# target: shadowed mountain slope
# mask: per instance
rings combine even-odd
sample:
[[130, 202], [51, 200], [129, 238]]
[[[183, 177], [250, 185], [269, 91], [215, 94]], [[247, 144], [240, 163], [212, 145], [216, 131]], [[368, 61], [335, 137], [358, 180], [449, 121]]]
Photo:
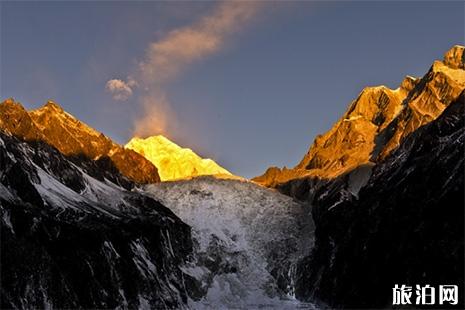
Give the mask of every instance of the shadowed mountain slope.
[[465, 96], [463, 92], [438, 118], [405, 137], [399, 147], [375, 166], [365, 186], [355, 195], [350, 188], [350, 180], [340, 177], [316, 189], [313, 195], [313, 216], [316, 226], [315, 236], [316, 241], [313, 253], [300, 265], [298, 274], [297, 295], [304, 299], [320, 299], [336, 308], [381, 308], [390, 307], [392, 302], [392, 289], [395, 284], [420, 285], [429, 284], [437, 288], [441, 285], [451, 283], [459, 286], [459, 301], [456, 307], [447, 303], [442, 306], [436, 303], [435, 308], [463, 308], [464, 268], [464, 237], [463, 233], [464, 197]]
[[[189, 292], [196, 290], [196, 281], [181, 270], [192, 252], [192, 242], [190, 228], [160, 203], [142, 194], [126, 190], [106, 179], [98, 180], [90, 175], [54, 148], [41, 141], [21, 141], [8, 133], [0, 132], [0, 212], [2, 277], [1, 294], [1, 308], [5, 309], [122, 308], [181, 308], [187, 301]], [[92, 166], [92, 159], [82, 159], [83, 167]]]

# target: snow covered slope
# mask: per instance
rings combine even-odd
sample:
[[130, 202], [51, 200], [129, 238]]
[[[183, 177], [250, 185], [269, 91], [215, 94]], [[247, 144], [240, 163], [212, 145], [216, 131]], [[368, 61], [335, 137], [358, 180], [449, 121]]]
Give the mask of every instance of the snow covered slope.
[[78, 161], [71, 161], [52, 146], [42, 142], [24, 142], [5, 132], [0, 132], [0, 212], [2, 279], [2, 308], [120, 308], [127, 309], [192, 308], [207, 308], [211, 309], [273, 307], [280, 309], [300, 307], [314, 309], [313, 304], [301, 304], [294, 297], [295, 267], [300, 259], [308, 255], [313, 245], [313, 224], [308, 208], [277, 192], [246, 181], [220, 179], [209, 176], [137, 187], [130, 191], [123, 188], [107, 179], [108, 174], [118, 171], [102, 171], [93, 160], [82, 158]]
[[312, 308], [311, 304], [302, 305], [293, 298], [294, 290], [294, 267], [298, 260], [309, 253], [313, 244], [313, 224], [309, 209], [290, 198], [277, 192], [246, 181], [218, 179], [211, 176], [206, 176], [187, 180], [166, 182], [145, 186], [144, 192], [159, 200], [191, 227], [194, 243], [194, 262], [184, 271], [203, 283], [201, 295], [206, 294], [202, 299], [189, 305], [194, 308], [256, 308], [261, 307], [294, 308], [298, 306]]
[[229, 176], [232, 174], [211, 159], [207, 158], [202, 158], [189, 148], [183, 148], [161, 135], [157, 135], [143, 139], [135, 137], [130, 140], [125, 146], [126, 149], [130, 149], [140, 154], [153, 163], [158, 169], [159, 174], [162, 181], [187, 178], [202, 175], [222, 175]]
[[110, 308], [139, 309], [181, 308], [186, 304], [189, 291], [194, 291], [198, 283], [181, 270], [192, 253], [191, 229], [168, 209], [156, 201], [139, 193], [126, 190], [111, 182], [105, 176], [111, 172], [102, 173], [92, 160], [83, 158], [79, 164], [70, 161], [56, 149], [42, 142], [24, 142], [0, 130], [0, 214], [2, 278], [0, 308], [5, 309], [58, 309], [71, 308], [106, 309]]

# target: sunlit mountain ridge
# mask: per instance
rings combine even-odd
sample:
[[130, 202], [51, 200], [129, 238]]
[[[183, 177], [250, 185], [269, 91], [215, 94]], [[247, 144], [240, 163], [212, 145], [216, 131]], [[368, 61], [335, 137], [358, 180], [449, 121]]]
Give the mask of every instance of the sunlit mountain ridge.
[[209, 158], [202, 158], [189, 148], [183, 148], [163, 136], [153, 136], [146, 139], [132, 138], [125, 147], [119, 145], [106, 136], [64, 111], [62, 107], [53, 101], [49, 101], [39, 109], [28, 111], [19, 103], [10, 98], [0, 104], [0, 128], [9, 132], [18, 138], [28, 141], [42, 141], [56, 148], [63, 154], [70, 157], [78, 157], [83, 156], [104, 165], [107, 160], [126, 178], [137, 183], [154, 183], [160, 181], [183, 179], [204, 175], [213, 175], [223, 178], [238, 178]]
[[188, 178], [203, 175], [214, 175], [227, 177], [232, 177], [231, 173], [211, 159], [207, 158], [202, 158], [189, 148], [183, 148], [162, 135], [157, 135], [144, 139], [136, 137], [132, 138], [125, 146], [125, 148], [133, 150], [143, 156], [154, 164], [158, 169], [161, 181], [165, 181]]
[[126, 149], [114, 142], [108, 137], [87, 125], [65, 111], [55, 102], [49, 101], [42, 107], [36, 110], [28, 111], [19, 103], [10, 98], [0, 103], [0, 129], [8, 132], [22, 140], [28, 141], [43, 142], [52, 146], [68, 157], [75, 161], [79, 161], [81, 157], [91, 159], [97, 166], [106, 167], [105, 171], [114, 170], [118, 172], [111, 176], [118, 176], [118, 180], [112, 180], [119, 184], [126, 187], [132, 182], [141, 183], [141, 184], [159, 182], [158, 172], [154, 165], [136, 152]]
[[223, 179], [238, 178], [211, 159], [206, 159], [160, 135], [143, 139], [134, 137], [123, 147], [76, 118], [51, 101], [37, 110], [27, 111], [11, 98], [0, 104], [0, 222], [6, 271], [2, 276], [2, 308], [34, 309], [47, 308], [214, 309], [234, 308], [299, 309], [383, 309], [391, 302], [390, 283], [429, 283], [434, 287], [447, 283], [461, 283], [463, 273], [463, 212], [465, 121], [465, 59], [463, 47], [456, 46], [445, 54], [444, 61], [435, 61], [423, 78], [406, 77], [397, 89], [380, 86], [365, 88], [331, 130], [317, 138], [301, 162], [293, 169], [270, 168], [265, 175], [252, 181]]
[[290, 169], [273, 167], [269, 168], [264, 174], [253, 179], [260, 184], [273, 187], [291, 180], [310, 176], [331, 179], [365, 165], [370, 166], [382, 160], [398, 147], [403, 140], [414, 131], [436, 119], [460, 94], [465, 87], [465, 60], [464, 47], [456, 44], [444, 54], [443, 60], [436, 60], [422, 78], [406, 76], [397, 89], [391, 89], [383, 85], [364, 88], [355, 100], [351, 102], [346, 112], [326, 133], [317, 136], [298, 165]]

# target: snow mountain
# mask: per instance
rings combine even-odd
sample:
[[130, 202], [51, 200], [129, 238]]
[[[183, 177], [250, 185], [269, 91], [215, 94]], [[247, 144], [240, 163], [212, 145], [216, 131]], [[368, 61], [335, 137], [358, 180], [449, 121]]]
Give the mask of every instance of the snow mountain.
[[[187, 308], [202, 309], [266, 307], [279, 309], [300, 307], [314, 309], [313, 303], [301, 303], [294, 298], [297, 262], [310, 254], [313, 244], [313, 224], [308, 207], [278, 192], [241, 179], [208, 176], [144, 185], [134, 182], [108, 161], [102, 162], [99, 153], [109, 140], [86, 126], [50, 102], [44, 108], [30, 112], [25, 111], [20, 104], [8, 99], [0, 107], [0, 211], [2, 277], [1, 308], [115, 308], [130, 309]], [[75, 156], [75, 150], [85, 150], [87, 155]]]
[[[253, 180], [274, 188], [311, 206], [315, 229], [315, 244], [311, 254], [298, 264], [296, 295], [298, 299], [322, 303], [332, 308], [379, 309], [392, 307], [392, 288], [399, 283], [426, 283], [437, 287], [443, 283], [455, 283], [463, 290], [464, 237], [463, 233], [464, 203], [464, 155], [465, 59], [463, 46], [455, 46], [446, 53], [443, 61], [435, 61], [424, 77], [420, 79], [407, 77], [396, 91], [380, 87], [365, 89], [351, 105], [341, 120], [325, 134], [317, 138], [300, 164], [292, 169], [271, 168], [263, 175]], [[460, 296], [457, 305], [443, 305], [444, 308], [464, 309], [464, 299]]]
[[[313, 218], [315, 222], [315, 246], [311, 254], [299, 264], [296, 285], [296, 294], [300, 300], [320, 300], [334, 308], [379, 309], [392, 308], [392, 289], [396, 283], [427, 283], [434, 287], [447, 283], [456, 283], [463, 292], [464, 256], [464, 206], [465, 90], [461, 95], [449, 105], [438, 118], [408, 135], [393, 152], [372, 168], [372, 172], [357, 193], [353, 193], [354, 171], [333, 180], [305, 185], [299, 184], [300, 190], [294, 189], [294, 193], [304, 191], [311, 192], [309, 203], [313, 205]], [[456, 305], [446, 304], [437, 308], [464, 309], [464, 296], [460, 294]]]
[[42, 141], [54, 147], [70, 159], [78, 161], [84, 157], [92, 160], [99, 164], [103, 171], [117, 170], [124, 177], [113, 181], [128, 187], [132, 182], [141, 183], [151, 183], [160, 181], [156, 167], [149, 161], [134, 151], [123, 148], [101, 133], [80, 121], [65, 111], [57, 104], [49, 100], [42, 108], [27, 112], [21, 105], [10, 98], [0, 104], [0, 128], [26, 141]]
[[168, 209], [154, 199], [136, 192], [129, 191], [108, 180], [108, 171], [100, 173], [102, 169], [93, 161], [82, 157], [80, 163], [68, 159], [55, 148], [41, 141], [28, 142], [20, 140], [6, 132], [0, 132], [0, 212], [2, 279], [1, 296], [1, 309], [113, 308], [142, 309], [165, 308], [181, 308], [187, 303], [189, 291], [193, 291], [198, 283], [181, 269], [192, 253], [191, 229]]
[[[11, 98], [0, 104], [0, 226], [2, 275], [1, 308], [24, 309], [46, 308], [133, 309], [243, 309], [391, 308], [392, 287], [396, 284], [457, 284], [463, 289], [464, 238], [463, 234], [465, 113], [465, 69], [464, 48], [456, 45], [420, 79], [407, 77], [395, 91], [382, 86], [365, 89], [331, 130], [317, 138], [299, 165], [291, 169], [272, 168], [253, 182], [236, 178], [211, 160], [202, 159], [191, 150], [181, 148], [162, 136], [131, 140], [126, 149], [78, 120], [52, 102], [37, 110], [29, 112]], [[456, 308], [464, 309], [464, 297], [460, 295]]]
[[181, 147], [162, 135], [158, 135], [143, 139], [135, 137], [130, 140], [125, 146], [125, 148], [135, 151], [143, 156], [155, 165], [158, 169], [159, 174], [162, 181], [180, 179], [204, 175], [222, 175], [226, 177], [231, 176], [231, 173], [219, 165], [211, 159], [205, 159], [200, 157], [190, 149]]
[[366, 87], [349, 106], [346, 112], [336, 124], [325, 134], [317, 136], [300, 163], [291, 169], [271, 167], [264, 174], [253, 179], [255, 181], [266, 186], [276, 187], [294, 179], [306, 177], [333, 178], [348, 172], [361, 165], [366, 165], [370, 166], [384, 159], [395, 149], [399, 146], [402, 140], [417, 129], [437, 118], [451, 102], [455, 101], [465, 87], [465, 60], [464, 47], [457, 45], [446, 52], [442, 61], [435, 61], [429, 70], [422, 78], [406, 77], [397, 89], [390, 89], [386, 86]]

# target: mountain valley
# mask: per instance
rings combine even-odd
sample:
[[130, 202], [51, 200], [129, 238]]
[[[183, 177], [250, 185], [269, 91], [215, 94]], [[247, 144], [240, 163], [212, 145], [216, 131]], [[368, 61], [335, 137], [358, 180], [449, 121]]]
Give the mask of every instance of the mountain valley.
[[[183, 309], [264, 308], [287, 309], [361, 308], [390, 308], [394, 284], [457, 284], [463, 292], [464, 238], [463, 234], [465, 113], [465, 47], [456, 45], [446, 52], [442, 61], [435, 61], [422, 78], [405, 77], [396, 90], [381, 86], [365, 88], [328, 132], [318, 136], [298, 164], [291, 169], [271, 167], [262, 175], [250, 180], [236, 176], [211, 159], [204, 158], [161, 135], [144, 138], [134, 137], [123, 147], [65, 111], [52, 100], [37, 110], [27, 111], [19, 102], [9, 99], [0, 104], [0, 212], [2, 277], [1, 308], [24, 309], [42, 308]], [[464, 300], [461, 294], [456, 308], [463, 308]]]

